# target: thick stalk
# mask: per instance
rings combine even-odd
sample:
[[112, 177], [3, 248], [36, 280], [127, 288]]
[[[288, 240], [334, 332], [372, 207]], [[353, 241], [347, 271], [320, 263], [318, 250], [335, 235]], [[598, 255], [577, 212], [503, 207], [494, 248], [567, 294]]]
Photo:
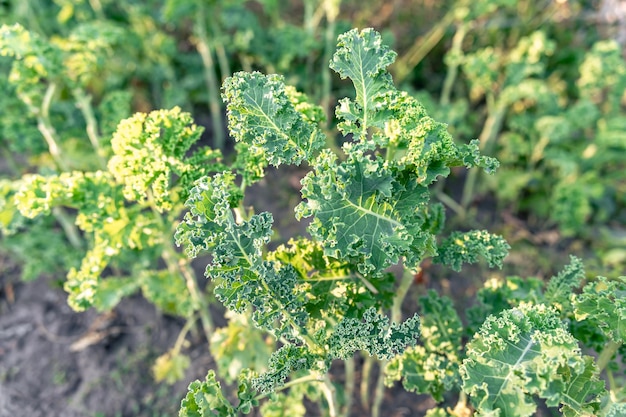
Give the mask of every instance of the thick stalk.
[[377, 380], [372, 408], [372, 417], [379, 417], [384, 396], [385, 387], [384, 384], [384, 370], [388, 361], [384, 360], [379, 362], [379, 371]]
[[322, 105], [327, 117], [325, 129], [328, 129], [332, 118], [331, 103], [331, 74], [328, 68], [328, 64], [332, 58], [335, 45], [335, 33], [336, 21], [339, 11], [339, 6], [340, 0], [324, 0], [324, 6], [327, 23], [325, 31], [325, 41], [324, 56], [322, 62], [322, 67], [321, 71], [322, 75]]
[[89, 139], [97, 155], [99, 163], [101, 169], [105, 170], [107, 165], [103, 153], [103, 151], [100, 145], [100, 138], [98, 132], [98, 125], [93, 110], [90, 97], [80, 88], [73, 89], [73, 93], [77, 106], [81, 112], [86, 122], [86, 131]]
[[[53, 159], [59, 171], [64, 172], [69, 171], [69, 167], [63, 158], [61, 149], [56, 138], [56, 132], [52, 124], [49, 116], [49, 112], [53, 97], [56, 91], [56, 83], [50, 83], [45, 94], [40, 108], [38, 109], [29, 105], [31, 111], [37, 115], [38, 129], [47, 143], [49, 152]], [[75, 248], [80, 250], [83, 246], [81, 236], [75, 225], [69, 218], [63, 207], [55, 207], [52, 211], [53, 217], [58, 221], [70, 243]]]
[[[495, 104], [488, 106], [489, 113], [479, 137], [480, 142], [479, 146], [482, 152], [488, 155], [491, 153], [496, 138], [501, 129], [506, 111], [506, 106], [500, 100], [496, 101], [494, 98]], [[461, 206], [466, 210], [474, 196], [476, 183], [480, 171], [476, 168], [469, 171], [465, 182], [461, 202]]]
[[100, 0], [89, 0], [89, 3], [95, 14], [98, 19], [102, 20], [106, 19], [106, 17], [103, 11], [103, 8], [101, 3]]
[[323, 382], [321, 386], [322, 392], [323, 393], [328, 405], [329, 417], [338, 417], [337, 410], [337, 403], [335, 389], [331, 382], [329, 377], [326, 375]]
[[414, 275], [419, 272], [422, 268], [418, 268], [414, 271], [407, 269], [404, 270], [400, 284], [396, 292], [396, 296], [394, 297], [391, 314], [391, 318], [392, 322], [399, 323], [402, 319], [402, 313], [401, 308], [405, 298], [408, 292], [412, 285], [414, 279]]
[[[197, 306], [205, 336], [209, 340], [214, 331], [215, 326], [210, 313], [208, 304], [197, 285], [195, 273], [191, 269], [187, 261], [179, 256], [171, 243], [168, 241], [163, 244], [162, 258], [171, 274], [183, 276], [191, 298], [194, 305]], [[156, 208], [152, 194], [149, 191], [148, 196], [149, 206], [153, 213], [155, 219], [161, 230], [166, 231], [167, 227], [160, 212]]]
[[368, 355], [365, 359], [363, 365], [361, 378], [360, 389], [360, 398], [362, 407], [366, 410], [370, 410], [370, 406], [368, 398], [369, 396], [369, 381], [373, 364], [374, 362], [374, 358]]
[[[315, 374], [309, 374], [296, 379], [290, 381], [277, 388], [276, 388], [274, 392], [279, 392], [287, 389], [291, 387], [302, 383], [313, 382], [320, 382], [319, 376]], [[261, 400], [267, 397], [272, 394], [260, 394], [254, 397], [257, 400]]]
[[598, 373], [602, 372], [607, 366], [611, 360], [613, 356], [617, 353], [618, 350], [621, 345], [622, 344], [611, 340], [604, 348], [597, 359], [597, 363]]
[[209, 43], [205, 26], [205, 10], [202, 6], [202, 2], [199, 2], [194, 27], [196, 38], [194, 42], [203, 62], [204, 75], [207, 91], [209, 98], [209, 106], [211, 115], [214, 138], [214, 144], [217, 149], [223, 149], [225, 141], [221, 111], [220, 88], [217, 78], [212, 52]]
[[185, 324], [181, 330], [171, 351], [172, 351], [176, 354], [178, 354], [182, 348], [184, 342], [187, 334], [195, 322], [196, 318], [192, 315], [192, 316], [188, 318]]
[[[416, 273], [420, 270], [414, 271], [405, 269], [399, 286], [396, 291], [396, 295], [394, 298], [391, 313], [391, 321], [397, 323], [402, 320], [402, 313], [401, 308], [403, 303], [414, 280], [414, 273]], [[384, 371], [388, 361], [379, 361], [379, 372], [375, 389], [374, 398], [372, 406], [372, 417], [379, 417], [385, 389], [384, 382]]]
[[428, 33], [416, 40], [408, 52], [397, 60], [395, 64], [395, 71], [394, 78], [399, 85], [421, 61], [439, 42], [445, 34], [448, 28], [453, 22], [455, 18], [455, 12], [452, 8], [436, 25], [432, 27]]
[[448, 105], [450, 101], [451, 91], [457, 76], [460, 62], [458, 58], [462, 53], [462, 43], [470, 27], [470, 24], [464, 22], [460, 24], [452, 40], [452, 45], [447, 55], [452, 56], [452, 62], [449, 63], [440, 98], [440, 105]]
[[454, 199], [449, 196], [442, 191], [438, 191], [434, 193], [440, 201], [447, 206], [459, 216], [464, 219], [467, 214], [465, 208], [454, 200]]
[[33, 109], [34, 113], [37, 115], [38, 129], [46, 142], [51, 156], [60, 171], [68, 171], [69, 169], [62, 156], [62, 152], [56, 137], [56, 132], [49, 118], [49, 109], [57, 87], [56, 83], [49, 84], [45, 94], [40, 109]]
[[352, 406], [355, 387], [355, 365], [354, 356], [345, 361], [345, 381], [344, 396], [345, 402], [342, 408], [341, 417], [348, 417]]
[[60, 225], [73, 248], [78, 249], [83, 249], [83, 242], [80, 234], [73, 221], [62, 207], [54, 207], [52, 210], [52, 214]]

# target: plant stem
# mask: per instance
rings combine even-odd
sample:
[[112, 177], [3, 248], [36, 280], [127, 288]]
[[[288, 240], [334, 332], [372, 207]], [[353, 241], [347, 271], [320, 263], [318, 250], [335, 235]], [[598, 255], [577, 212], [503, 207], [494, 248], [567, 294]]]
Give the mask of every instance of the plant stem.
[[187, 334], [193, 325], [196, 319], [193, 315], [188, 318], [185, 324], [181, 330], [172, 349], [171, 350], [177, 354], [179, 353], [181, 349], [186, 338]]
[[363, 364], [361, 380], [360, 387], [360, 396], [361, 404], [364, 409], [369, 410], [370, 406], [368, 399], [369, 393], [369, 380], [372, 368], [374, 362], [374, 358], [368, 355], [365, 359]]
[[77, 107], [79, 108], [85, 120], [87, 134], [92, 145], [96, 152], [101, 170], [102, 169], [106, 169], [106, 163], [100, 143], [100, 138], [98, 132], [98, 126], [91, 103], [91, 99], [81, 88], [77, 88], [72, 91], [75, 98]]
[[196, 35], [195, 44], [203, 62], [204, 74], [209, 101], [214, 137], [214, 144], [217, 149], [223, 149], [225, 141], [221, 111], [221, 105], [219, 91], [219, 82], [218, 84], [213, 58], [206, 31], [204, 18], [205, 12], [202, 1], [199, 1], [194, 27], [194, 31]]
[[[199, 313], [205, 336], [209, 341], [215, 327], [208, 306], [197, 285], [195, 273], [191, 269], [189, 263], [178, 255], [171, 243], [165, 242], [163, 246], [162, 258], [171, 274], [183, 276], [192, 301]], [[157, 209], [151, 192], [148, 192], [148, 197], [149, 205], [161, 230], [168, 230], [162, 215]]]
[[[321, 381], [318, 375], [314, 374], [309, 374], [290, 381], [286, 383], [281, 386], [276, 388], [274, 392], [279, 392], [287, 389], [291, 387], [302, 383], [311, 382], [319, 382]], [[254, 397], [257, 401], [263, 399], [267, 397], [272, 394], [260, 394]]]
[[458, 58], [462, 53], [462, 43], [470, 27], [469, 23], [463, 23], [460, 24], [453, 38], [451, 47], [447, 54], [447, 55], [452, 57], [452, 61], [449, 62], [448, 69], [444, 82], [440, 98], [440, 105], [448, 105], [450, 101], [451, 90], [458, 74], [458, 69], [460, 62]]
[[464, 207], [458, 203], [452, 198], [446, 194], [442, 191], [439, 191], [434, 194], [440, 201], [447, 206], [459, 216], [462, 218], [465, 218], [467, 213]]
[[[479, 137], [480, 142], [479, 146], [481, 150], [488, 155], [502, 126], [506, 112], [506, 105], [498, 100], [493, 99], [488, 101], [495, 104], [488, 105], [489, 113]], [[461, 206], [466, 210], [474, 196], [476, 183], [480, 171], [476, 168], [469, 171], [465, 182], [461, 202]]]
[[379, 417], [385, 389], [384, 382], [384, 370], [388, 361], [384, 360], [379, 362], [379, 371], [376, 385], [374, 394], [374, 398], [372, 408], [372, 417]]
[[396, 323], [402, 321], [402, 315], [401, 308], [405, 298], [413, 282], [414, 274], [418, 273], [422, 268], [418, 268], [415, 272], [407, 269], [403, 270], [403, 275], [399, 286], [396, 292], [396, 296], [394, 297], [391, 314], [391, 320]]
[[[331, 82], [331, 74], [328, 68], [328, 64], [332, 58], [335, 45], [335, 33], [336, 21], [339, 11], [339, 6], [340, 0], [324, 0], [324, 7], [327, 23], [325, 31], [325, 44], [321, 70], [322, 76], [322, 95], [321, 102], [326, 115], [327, 115], [325, 129], [329, 128], [332, 117], [331, 116], [331, 91], [332, 87]], [[326, 136], [330, 139], [330, 136]]]
[[49, 118], [49, 111], [52, 100], [56, 91], [57, 85], [53, 82], [48, 85], [40, 108], [38, 109], [30, 105], [32, 111], [37, 115], [38, 129], [44, 138], [48, 146], [49, 151], [57, 167], [61, 171], [67, 171], [70, 169], [63, 159], [61, 149], [56, 138], [56, 132]]
[[[50, 107], [57, 87], [56, 83], [51, 83], [46, 90], [41, 106], [38, 109], [27, 101], [25, 101], [30, 109], [37, 117], [37, 125], [39, 130], [47, 144], [49, 152], [53, 159], [58, 170], [66, 173], [69, 169], [62, 156], [62, 152], [56, 137], [56, 132], [51, 122], [49, 115]], [[75, 225], [69, 218], [63, 207], [55, 207], [52, 211], [54, 217], [58, 221], [70, 243], [75, 249], [83, 249], [82, 239]]]
[[621, 345], [621, 343], [616, 342], [612, 340], [607, 343], [604, 348], [600, 354], [597, 360], [598, 374], [604, 370], [618, 350]]
[[444, 36], [446, 31], [455, 19], [455, 12], [452, 8], [438, 23], [433, 26], [427, 34], [417, 39], [413, 45], [405, 55], [401, 57], [396, 61], [394, 78], [399, 85], [421, 61], [437, 44]]
[[[404, 301], [413, 282], [414, 274], [419, 271], [413, 271], [405, 269], [399, 286], [396, 291], [396, 295], [394, 298], [391, 313], [391, 318], [392, 322], [400, 322], [402, 319], [402, 313], [401, 308]], [[380, 417], [380, 408], [382, 404], [385, 389], [384, 382], [384, 371], [388, 361], [384, 360], [379, 362], [379, 372], [375, 388], [373, 404], [372, 405], [372, 417]]]
[[60, 225], [73, 248], [78, 249], [83, 249], [83, 242], [81, 236], [76, 227], [74, 223], [69, 217], [65, 211], [62, 207], [52, 207], [52, 213], [55, 218]]
[[322, 391], [325, 397], [328, 404], [329, 413], [329, 417], [338, 417], [337, 412], [336, 400], [335, 389], [331, 382], [329, 377], [326, 375], [321, 386]]
[[355, 365], [354, 356], [345, 361], [345, 383], [344, 396], [345, 402], [341, 413], [341, 417], [348, 417], [352, 406], [355, 386]]

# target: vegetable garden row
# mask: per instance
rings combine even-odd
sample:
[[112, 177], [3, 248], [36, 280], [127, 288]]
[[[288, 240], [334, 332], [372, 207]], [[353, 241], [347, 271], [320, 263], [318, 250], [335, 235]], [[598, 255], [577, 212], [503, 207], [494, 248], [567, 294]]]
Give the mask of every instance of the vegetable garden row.
[[[302, 2], [167, 0], [117, 2], [113, 0], [37, 0], [0, 3], [0, 151], [0, 258], [19, 263], [21, 281], [61, 277], [69, 306], [77, 312], [93, 309], [105, 314], [138, 292], [165, 314], [181, 318], [178, 339], [152, 363], [153, 377], [165, 385], [186, 379], [190, 369], [189, 342], [202, 340], [216, 365], [180, 395], [180, 416], [218, 416], [391, 415], [382, 404], [391, 387], [432, 397], [428, 417], [564, 415], [614, 417], [626, 415], [626, 160], [626, 45], [619, 43], [620, 11], [583, 1], [456, 0], [443, 2], [306, 0]], [[294, 211], [269, 213], [259, 197], [259, 187], [282, 188], [279, 199], [297, 200]], [[11, 385], [11, 372], [0, 370], [0, 382]]]

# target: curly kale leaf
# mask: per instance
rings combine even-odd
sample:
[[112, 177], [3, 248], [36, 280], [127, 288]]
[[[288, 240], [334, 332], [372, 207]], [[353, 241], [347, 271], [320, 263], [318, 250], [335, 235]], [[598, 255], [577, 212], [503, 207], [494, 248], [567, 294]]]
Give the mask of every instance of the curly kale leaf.
[[142, 213], [139, 206], [126, 206], [120, 187], [116, 185], [109, 173], [99, 171], [92, 173], [73, 172], [47, 177], [32, 175], [24, 177], [21, 188], [15, 195], [16, 206], [24, 216], [32, 218], [44, 214], [49, 214], [55, 207], [64, 206], [78, 210], [76, 223], [79, 228], [91, 235], [91, 246], [85, 255], [79, 268], [70, 269], [64, 286], [69, 295], [68, 303], [76, 310], [83, 310], [92, 306], [99, 283], [99, 277], [114, 256], [118, 255], [124, 250], [142, 249], [160, 245], [163, 234], [158, 231], [159, 227], [150, 213]]
[[358, 274], [354, 265], [324, 255], [323, 246], [318, 242], [303, 238], [295, 240], [290, 240], [287, 245], [281, 245], [274, 251], [267, 254], [267, 259], [292, 265], [296, 270], [300, 278], [300, 285], [307, 294], [306, 309], [313, 319], [318, 320], [328, 328], [332, 327], [324, 318], [329, 317], [361, 317], [365, 310], [372, 307], [390, 308], [395, 289], [395, 277], [389, 272], [379, 279], [367, 281], [368, 290], [363, 286], [364, 282]]
[[610, 281], [603, 277], [599, 277], [597, 281], [591, 282], [584, 287], [582, 294], [578, 295], [574, 302], [574, 312], [577, 320], [586, 320], [590, 322], [612, 340], [619, 343], [626, 343], [626, 277], [621, 277], [616, 280]]
[[373, 135], [373, 139], [377, 145], [384, 148], [389, 147], [398, 149], [393, 162], [400, 170], [414, 172], [418, 177], [421, 184], [428, 185], [435, 181], [438, 176], [448, 176], [451, 167], [464, 165], [468, 168], [476, 166], [484, 168], [486, 172], [493, 173], [499, 165], [498, 161], [493, 158], [481, 156], [477, 140], [458, 146], [448, 131], [446, 124], [438, 122], [428, 116], [423, 106], [414, 98], [410, 96], [405, 92], [394, 91], [389, 93], [382, 102], [389, 109], [388, 118], [384, 130]]
[[465, 233], [454, 232], [438, 247], [439, 253], [434, 261], [451, 266], [456, 271], [460, 271], [462, 263], [477, 263], [480, 255], [487, 261], [490, 267], [499, 266], [501, 269], [503, 260], [508, 254], [510, 247], [506, 241], [500, 236], [490, 234], [486, 231], [473, 231]]
[[570, 312], [571, 298], [574, 290], [579, 288], [585, 276], [584, 266], [581, 260], [571, 255], [569, 264], [560, 272], [556, 276], [552, 277], [548, 283], [545, 294], [546, 300], [559, 306], [565, 313]]
[[597, 378], [592, 358], [583, 356], [575, 338], [567, 331], [556, 311], [543, 305], [522, 304], [518, 307], [501, 312], [498, 316], [489, 316], [479, 331], [467, 346], [467, 358], [463, 362], [460, 370], [463, 381], [462, 389], [470, 396], [479, 413], [523, 417], [533, 415], [537, 407], [531, 396], [538, 396], [546, 400], [547, 405], [553, 407], [560, 405], [566, 415], [577, 416], [596, 413], [599, 405], [598, 396], [604, 393], [603, 384]]
[[476, 296], [477, 300], [476, 304], [467, 310], [467, 317], [470, 325], [466, 328], [466, 334], [474, 334], [489, 315], [496, 315], [503, 311], [517, 306], [522, 302], [539, 303], [544, 300], [543, 291], [544, 285], [544, 281], [535, 277], [524, 278], [516, 276], [510, 276], [502, 280], [494, 278], [487, 280], [483, 287], [479, 289]]
[[224, 167], [215, 161], [220, 158], [219, 152], [204, 148], [189, 157], [186, 156], [192, 145], [200, 139], [202, 129], [194, 124], [190, 114], [182, 112], [176, 107], [170, 110], [154, 111], [148, 114], [138, 113], [120, 123], [110, 142], [115, 156], [110, 159], [108, 167], [118, 183], [124, 186], [124, 195], [128, 200], [143, 202], [153, 199], [156, 208], [162, 211], [171, 209], [173, 203], [171, 194], [174, 183], [174, 175], [180, 177], [180, 198], [185, 199], [187, 189], [194, 181], [210, 172], [214, 172]]
[[274, 391], [277, 387], [282, 385], [292, 372], [302, 369], [311, 369], [315, 364], [317, 357], [313, 355], [304, 347], [287, 344], [272, 354], [269, 360], [268, 366], [268, 370], [252, 380], [252, 387], [262, 393], [269, 393]]
[[371, 160], [365, 156], [352, 158], [338, 165], [335, 156], [329, 152], [323, 152], [316, 162], [314, 172], [308, 174], [303, 180], [302, 196], [307, 200], [297, 208], [297, 217], [315, 216], [309, 228], [313, 237], [324, 243], [325, 255], [341, 259], [347, 259], [354, 263], [362, 274], [380, 274], [386, 267], [399, 261], [400, 256], [404, 256], [408, 266], [417, 265], [425, 254], [434, 253], [434, 239], [430, 233], [421, 229], [428, 219], [428, 190], [419, 184], [414, 177], [408, 176], [396, 179], [391, 171], [379, 160]]
[[204, 381], [196, 380], [189, 385], [186, 397], [182, 400], [179, 412], [179, 417], [237, 417], [237, 410], [224, 395], [221, 388], [221, 384], [216, 380], [216, 376], [214, 371], [210, 369]]
[[246, 143], [254, 149], [262, 149], [268, 162], [275, 166], [285, 163], [298, 165], [304, 160], [310, 160], [315, 152], [325, 144], [325, 137], [317, 125], [320, 115], [312, 106], [305, 106], [306, 101], [302, 94], [298, 95], [285, 87], [283, 77], [278, 75], [266, 75], [256, 72], [250, 73], [240, 72], [225, 80], [222, 97], [227, 104], [229, 129], [236, 141]]
[[402, 379], [403, 387], [409, 391], [431, 394], [436, 401], [443, 401], [443, 394], [451, 390], [458, 384], [459, 376], [460, 354], [462, 331], [462, 324], [452, 304], [451, 300], [446, 297], [441, 297], [431, 289], [426, 296], [420, 298], [420, 304], [422, 308], [421, 325], [421, 345], [410, 347], [402, 354], [392, 359], [385, 368], [385, 383], [390, 386], [393, 381]]
[[420, 321], [417, 314], [401, 323], [395, 323], [389, 324], [389, 318], [377, 312], [375, 308], [369, 308], [364, 314], [362, 320], [354, 318], [346, 318], [337, 325], [327, 341], [329, 355], [333, 358], [346, 359], [350, 357], [357, 351], [362, 350], [381, 359], [390, 359], [394, 356], [401, 353], [409, 346], [413, 346], [420, 335]]
[[266, 212], [252, 216], [248, 221], [236, 221], [229, 203], [231, 196], [230, 192], [235, 176], [227, 172], [198, 181], [186, 203], [190, 210], [177, 229], [175, 237], [178, 245], [185, 244], [188, 255], [194, 258], [201, 250], [211, 251], [212, 259], [206, 270], [206, 276], [216, 281], [215, 294], [229, 309], [241, 313], [250, 307], [253, 309], [252, 317], [256, 325], [268, 331], [277, 337], [297, 338], [301, 336], [306, 314], [302, 306], [304, 296], [296, 293], [297, 271], [291, 266], [263, 259], [263, 249], [271, 238], [273, 218], [271, 214]]
[[338, 118], [342, 120], [338, 127], [344, 134], [353, 133], [361, 140], [365, 140], [369, 127], [377, 127], [382, 128], [385, 119], [384, 114], [383, 96], [394, 89], [391, 77], [386, 68], [394, 62], [397, 54], [383, 44], [380, 34], [372, 29], [366, 29], [360, 32], [356, 28], [339, 36], [338, 41], [338, 47], [330, 63], [330, 68], [337, 72], [342, 79], [349, 78], [353, 82], [356, 92], [356, 100], [342, 99], [336, 111]]

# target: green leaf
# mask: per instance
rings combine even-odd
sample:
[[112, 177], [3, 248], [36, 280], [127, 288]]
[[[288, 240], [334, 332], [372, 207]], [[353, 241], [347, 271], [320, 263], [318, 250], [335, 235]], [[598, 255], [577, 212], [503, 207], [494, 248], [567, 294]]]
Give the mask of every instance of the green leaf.
[[211, 369], [203, 382], [196, 380], [189, 385], [187, 395], [182, 401], [179, 413], [179, 417], [237, 417], [236, 409], [232, 405], [224, 396], [221, 389], [221, 385], [216, 379], [215, 372]]
[[473, 231], [464, 233], [458, 232], [454, 232], [438, 247], [439, 253], [434, 262], [442, 263], [451, 266], [455, 271], [460, 271], [462, 263], [477, 263], [480, 255], [487, 261], [490, 267], [499, 266], [501, 269], [504, 258], [508, 255], [509, 245], [501, 236], [493, 235], [484, 230], [482, 231]]
[[376, 312], [376, 308], [369, 308], [365, 313], [362, 320], [354, 318], [347, 318], [336, 325], [334, 331], [330, 336], [327, 341], [329, 355], [333, 358], [346, 359], [350, 357], [357, 351], [362, 350], [381, 359], [390, 359], [394, 356], [401, 353], [409, 346], [413, 346], [420, 335], [420, 318], [416, 315], [401, 323], [389, 323], [389, 317]]
[[384, 382], [389, 386], [393, 381], [401, 379], [405, 389], [414, 392], [431, 394], [436, 401], [443, 401], [443, 394], [452, 390], [459, 382], [460, 348], [461, 350], [462, 324], [449, 298], [441, 297], [431, 289], [426, 296], [420, 298], [419, 303], [422, 307], [421, 326], [421, 346], [410, 347], [402, 354], [392, 359], [385, 368], [386, 377]]
[[256, 72], [250, 73], [240, 72], [225, 80], [222, 97], [227, 104], [229, 129], [236, 141], [246, 143], [254, 148], [262, 149], [269, 163], [277, 167], [282, 163], [299, 165], [303, 160], [310, 160], [315, 152], [325, 144], [325, 137], [316, 124], [320, 117], [310, 111], [311, 107], [302, 106], [306, 98], [301, 95], [297, 95], [291, 90], [286, 90], [282, 75], [266, 75]]
[[599, 277], [597, 280], [586, 285], [583, 289], [583, 293], [577, 296], [574, 302], [574, 312], [577, 320], [587, 320], [589, 321], [611, 339], [616, 342], [626, 343], [626, 277], [621, 277], [615, 280], [610, 281], [603, 277]]
[[[118, 183], [123, 185], [124, 196], [131, 201], [145, 202], [151, 200], [159, 211], [168, 211], [172, 209], [174, 201], [178, 200], [177, 193], [183, 194], [179, 197], [185, 200], [188, 187], [197, 179], [209, 173], [225, 168], [215, 160], [220, 158], [220, 153], [203, 148], [190, 157], [186, 156], [192, 145], [199, 140], [203, 129], [194, 124], [190, 114], [182, 112], [176, 107], [170, 110], [154, 111], [148, 114], [136, 113], [133, 117], [123, 120], [118, 126], [111, 141], [114, 156], [109, 160], [108, 167]], [[180, 177], [181, 188], [174, 190], [174, 175]]]
[[272, 392], [279, 386], [281, 386], [292, 372], [302, 369], [312, 369], [317, 358], [313, 355], [304, 347], [288, 344], [273, 353], [269, 360], [268, 366], [268, 370], [252, 380], [252, 384], [253, 388], [264, 394]]
[[579, 288], [585, 276], [584, 267], [582, 261], [578, 258], [570, 255], [570, 264], [565, 267], [558, 275], [551, 278], [546, 288], [545, 296], [546, 300], [554, 304], [560, 305], [562, 309], [566, 309], [565, 312], [570, 311], [571, 297], [575, 290]]
[[467, 346], [467, 358], [463, 362], [460, 370], [463, 381], [462, 389], [470, 396], [479, 413], [488, 413], [500, 411], [500, 415], [510, 417], [525, 417], [533, 415], [536, 409], [532, 396], [544, 398], [549, 406], [561, 404], [576, 415], [593, 414], [598, 408], [598, 396], [604, 392], [603, 385], [594, 374], [595, 367], [589, 358], [582, 356], [576, 340], [567, 331], [556, 311], [541, 305], [522, 304], [518, 307], [504, 311], [497, 316], [489, 316], [479, 331]]
[[345, 134], [352, 133], [356, 134], [360, 140], [365, 140], [367, 129], [374, 126], [382, 129], [384, 119], [377, 117], [382, 109], [380, 105], [381, 98], [390, 91], [394, 89], [391, 77], [386, 68], [394, 62], [397, 54], [383, 44], [380, 34], [372, 29], [367, 28], [360, 32], [355, 29], [338, 36], [338, 47], [330, 63], [330, 68], [337, 72], [342, 79], [350, 78], [354, 85], [356, 92], [356, 100], [341, 99], [336, 111], [337, 115], [342, 121], [339, 125], [339, 129]]
[[296, 209], [298, 217], [315, 216], [309, 230], [313, 237], [323, 242], [325, 254], [338, 259], [347, 259], [356, 264], [362, 274], [379, 274], [388, 266], [397, 263], [403, 255], [409, 267], [419, 264], [423, 256], [433, 250], [434, 241], [431, 234], [421, 229], [428, 219], [428, 190], [418, 184], [414, 176], [401, 177], [398, 182], [380, 159], [373, 161], [366, 157], [355, 158], [337, 165], [335, 155], [323, 152], [316, 162], [315, 171], [303, 179], [302, 197], [307, 200]]

